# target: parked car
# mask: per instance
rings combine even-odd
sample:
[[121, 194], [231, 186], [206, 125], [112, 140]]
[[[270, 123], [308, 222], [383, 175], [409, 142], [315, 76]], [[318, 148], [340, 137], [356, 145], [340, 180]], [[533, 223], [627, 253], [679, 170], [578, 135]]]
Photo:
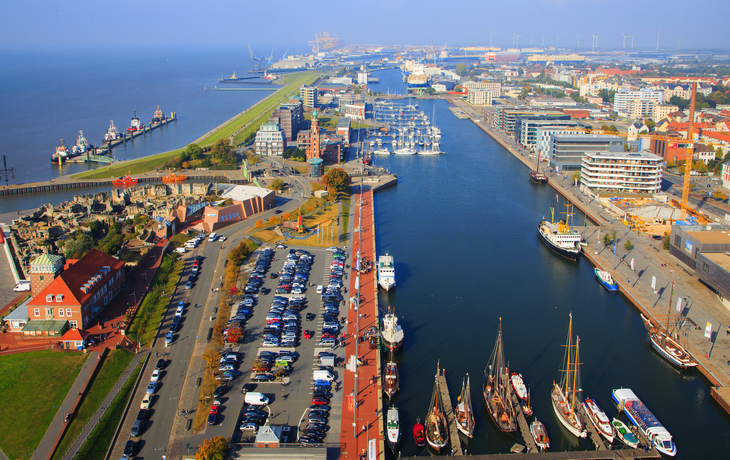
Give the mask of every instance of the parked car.
[[126, 442], [125, 447], [123, 453], [123, 457], [126, 458], [131, 458], [134, 454], [134, 441], [130, 439]]
[[143, 398], [140, 407], [142, 409], [149, 409], [149, 407], [151, 403], [152, 395], [147, 393], [146, 393]]
[[146, 392], [148, 394], [154, 394], [155, 390], [156, 392], [157, 382], [150, 382], [147, 387]]
[[157, 382], [159, 379], [160, 375], [160, 371], [159, 369], [155, 369], [152, 374], [151, 377], [151, 382]]

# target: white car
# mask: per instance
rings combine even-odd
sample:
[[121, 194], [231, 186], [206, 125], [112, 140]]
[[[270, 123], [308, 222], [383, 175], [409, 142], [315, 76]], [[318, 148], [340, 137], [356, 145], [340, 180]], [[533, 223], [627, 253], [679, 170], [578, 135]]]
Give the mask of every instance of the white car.
[[278, 244], [277, 246], [276, 244], [276, 249], [285, 249], [286, 247], [286, 246], [282, 244]]
[[141, 403], [141, 404], [140, 408], [143, 409], [149, 409], [149, 408], [151, 401], [152, 395], [148, 394], [145, 394]]
[[221, 242], [226, 240], [226, 237], [222, 236], [221, 235], [218, 239], [220, 242], [221, 240]]
[[219, 371], [221, 372], [228, 371], [232, 371], [237, 369], [231, 364], [225, 364], [227, 365], [222, 365], [219, 367]]
[[152, 374], [151, 378], [151, 382], [158, 382], [160, 375], [160, 371], [159, 369], [155, 369]]
[[331, 252], [335, 252], [339, 251], [339, 248], [335, 247], [328, 247], [326, 250], [326, 251]]
[[184, 310], [184, 302], [182, 301], [180, 301], [177, 308], [176, 313], [176, 315], [182, 315], [182, 314]]

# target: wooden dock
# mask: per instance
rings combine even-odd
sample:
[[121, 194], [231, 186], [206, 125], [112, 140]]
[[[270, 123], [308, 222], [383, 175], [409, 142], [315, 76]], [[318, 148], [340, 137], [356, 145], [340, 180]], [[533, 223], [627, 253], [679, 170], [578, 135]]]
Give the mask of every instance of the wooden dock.
[[527, 422], [526, 418], [522, 409], [518, 398], [511, 388], [511, 384], [508, 383], [508, 390], [510, 394], [510, 398], [515, 408], [515, 412], [517, 416], [517, 420], [520, 431], [528, 453], [535, 452], [539, 452], [539, 449], [534, 441]]
[[591, 421], [590, 418], [583, 405], [582, 404], [578, 406], [578, 413], [581, 417], [586, 428], [588, 436], [595, 446], [597, 450], [605, 450], [606, 448], [603, 440]]
[[452, 447], [451, 455], [462, 456], [463, 452], [460, 439], [456, 425], [455, 415], [453, 409], [447, 384], [444, 373], [445, 372], [439, 372], [437, 377], [440, 391], [440, 395], [443, 403], [449, 429], [450, 443]]
[[[624, 448], [613, 450], [591, 451], [540, 452], [530, 453], [520, 453], [476, 455], [469, 455], [469, 459], [474, 460], [504, 460], [508, 458], [511, 460], [548, 460], [589, 459], [632, 459], [655, 458], [661, 458], [660, 454], [654, 450], [647, 452], [643, 451], [645, 450]], [[403, 459], [419, 460], [424, 457], [403, 457]]]

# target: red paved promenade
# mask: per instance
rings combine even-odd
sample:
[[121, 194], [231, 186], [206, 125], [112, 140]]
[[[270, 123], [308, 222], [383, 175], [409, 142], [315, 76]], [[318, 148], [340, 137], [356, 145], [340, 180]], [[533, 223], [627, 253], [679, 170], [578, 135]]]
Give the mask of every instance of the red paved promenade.
[[[357, 369], [357, 373], [345, 370], [343, 383], [344, 399], [340, 438], [341, 446], [340, 459], [358, 459], [365, 453], [368, 439], [376, 439], [375, 452], [376, 458], [384, 459], [383, 415], [381, 401], [382, 388], [380, 378], [380, 353], [378, 349], [370, 349], [366, 340], [357, 346], [357, 354], [362, 364]], [[357, 231], [360, 221], [359, 194], [353, 202], [355, 206], [353, 243], [351, 267], [355, 267], [357, 263], [357, 254], [360, 250], [364, 261], [373, 261], [373, 269], [368, 273], [360, 275], [360, 300], [358, 310], [351, 308], [349, 304], [347, 331], [348, 337], [362, 337], [371, 326], [377, 326], [378, 318], [375, 242], [374, 211], [371, 191], [366, 191], [363, 195], [361, 228]], [[347, 360], [356, 353], [356, 340], [348, 340], [346, 351]], [[356, 276], [351, 276], [349, 292], [356, 296]]]

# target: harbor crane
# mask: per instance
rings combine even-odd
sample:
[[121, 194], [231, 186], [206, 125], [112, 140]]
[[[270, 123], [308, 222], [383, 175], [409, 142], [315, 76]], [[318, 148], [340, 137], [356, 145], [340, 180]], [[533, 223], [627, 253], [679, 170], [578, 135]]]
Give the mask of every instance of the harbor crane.
[[252, 60], [253, 66], [253, 71], [255, 72], [259, 70], [259, 64], [264, 58], [260, 56], [256, 56], [251, 46], [247, 43], [248, 48], [251, 60]]

